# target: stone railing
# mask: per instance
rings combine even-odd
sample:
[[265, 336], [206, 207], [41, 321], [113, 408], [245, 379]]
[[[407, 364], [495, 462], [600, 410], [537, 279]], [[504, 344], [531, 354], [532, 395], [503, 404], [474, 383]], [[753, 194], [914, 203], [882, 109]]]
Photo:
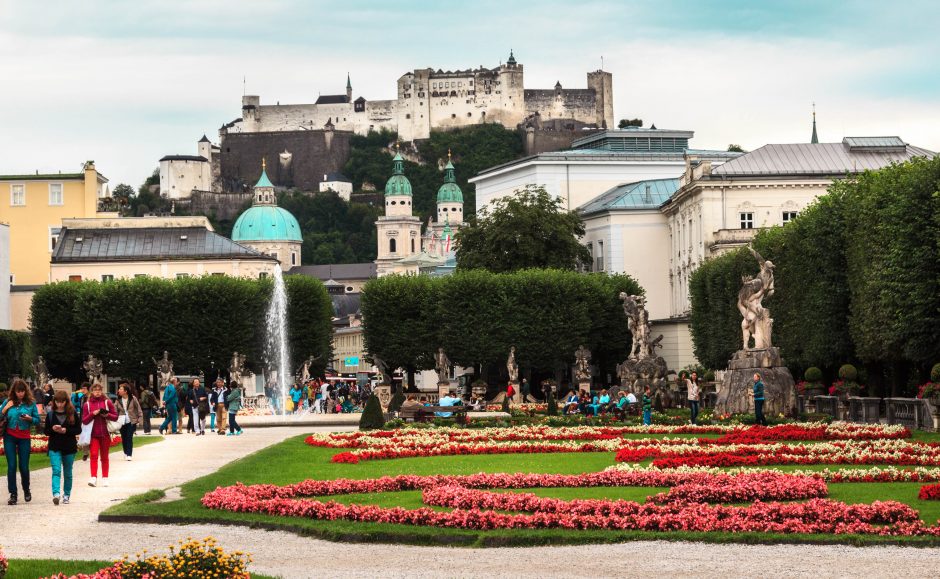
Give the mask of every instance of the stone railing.
[[900, 424], [912, 429], [929, 428], [933, 428], [933, 421], [926, 403], [923, 400], [914, 398], [885, 398], [887, 423], [891, 425]]
[[839, 405], [839, 401], [838, 397], [832, 396], [815, 396], [816, 413], [827, 414], [832, 417], [833, 420], [841, 420]]
[[867, 423], [880, 423], [880, 417], [881, 399], [876, 397], [849, 397], [848, 420], [852, 422]]
[[720, 229], [714, 232], [710, 245], [710, 250], [714, 252], [735, 247], [743, 246], [751, 241], [760, 230], [758, 227], [751, 229]]

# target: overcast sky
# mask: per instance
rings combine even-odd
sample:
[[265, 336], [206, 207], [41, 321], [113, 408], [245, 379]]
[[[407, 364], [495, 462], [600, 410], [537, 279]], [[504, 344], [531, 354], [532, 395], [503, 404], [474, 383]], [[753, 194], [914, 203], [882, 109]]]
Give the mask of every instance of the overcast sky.
[[436, 1], [174, 0], [95, 1], [0, 0], [0, 174], [78, 170], [85, 159], [94, 159], [113, 187], [122, 181], [138, 186], [165, 154], [196, 154], [196, 142], [204, 132], [217, 143], [219, 126], [239, 116], [244, 77], [248, 93], [261, 95], [262, 104], [314, 102], [318, 94], [343, 93], [348, 71], [356, 94], [371, 99], [393, 99], [398, 76], [416, 68], [452, 69], [498, 65], [512, 50], [525, 68], [525, 88], [586, 87], [585, 73], [601, 65], [613, 74], [616, 118], [638, 117], [661, 128], [695, 130], [694, 148], [722, 148], [735, 142], [750, 150], [767, 143], [808, 142], [811, 130], [811, 104], [816, 101], [820, 141], [839, 141], [846, 135], [897, 135], [913, 144], [940, 151], [940, 1], [719, 1], [697, 0], [616, 1], [571, 0], [440, 2]]

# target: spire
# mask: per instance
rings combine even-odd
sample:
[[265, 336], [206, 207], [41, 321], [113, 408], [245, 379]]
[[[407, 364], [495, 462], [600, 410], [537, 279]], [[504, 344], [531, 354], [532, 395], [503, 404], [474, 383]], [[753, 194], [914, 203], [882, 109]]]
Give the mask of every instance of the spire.
[[273, 188], [273, 185], [266, 174], [266, 160], [262, 157], [262, 173], [257, 183], [256, 182], [255, 188], [262, 187], [269, 187]]
[[507, 61], [507, 65], [516, 65], [517, 63], [515, 58], [514, 57], [513, 50], [511, 49], [509, 58]]
[[817, 133], [816, 120], [815, 103], [813, 103], [813, 108], [812, 117], [813, 115], [812, 129], [811, 144], [818, 144], [819, 142]]
[[455, 169], [451, 159], [451, 152], [449, 148], [448, 153], [448, 161], [445, 167], [445, 172], [444, 183], [456, 183], [455, 173]]
[[393, 175], [404, 175], [403, 166], [403, 158], [400, 153], [399, 148], [399, 142], [396, 142], [395, 146], [396, 150], [396, 154], [393, 160]]
[[352, 89], [350, 77], [349, 73], [347, 73], [347, 83], [346, 88], [347, 102], [351, 102], [352, 93]]

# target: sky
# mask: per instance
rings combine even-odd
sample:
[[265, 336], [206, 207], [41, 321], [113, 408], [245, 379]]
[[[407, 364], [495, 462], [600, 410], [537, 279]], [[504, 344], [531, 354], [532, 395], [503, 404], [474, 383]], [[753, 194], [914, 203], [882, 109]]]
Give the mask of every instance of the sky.
[[167, 154], [196, 154], [196, 142], [204, 133], [217, 144], [219, 126], [240, 116], [242, 92], [260, 95], [262, 104], [312, 103], [318, 95], [343, 93], [348, 72], [356, 95], [375, 100], [394, 98], [397, 77], [415, 68], [454, 69], [499, 65], [512, 51], [525, 69], [525, 88], [586, 87], [586, 72], [601, 67], [613, 74], [615, 118], [640, 118], [661, 128], [694, 130], [691, 147], [724, 149], [732, 142], [750, 150], [768, 143], [809, 142], [814, 102], [821, 142], [838, 142], [845, 136], [897, 135], [912, 144], [940, 152], [940, 1], [734, 0], [569, 0], [444, 2], [440, 1], [202, 0], [42, 0], [0, 0], [0, 174], [77, 171], [91, 158], [113, 187], [122, 181], [137, 187]]

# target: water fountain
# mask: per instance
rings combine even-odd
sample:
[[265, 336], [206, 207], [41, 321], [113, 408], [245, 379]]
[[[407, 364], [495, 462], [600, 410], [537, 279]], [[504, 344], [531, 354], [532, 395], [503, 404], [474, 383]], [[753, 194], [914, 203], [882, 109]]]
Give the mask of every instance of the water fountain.
[[274, 288], [266, 316], [266, 355], [269, 368], [276, 367], [277, 377], [277, 386], [280, 391], [282, 415], [286, 415], [286, 401], [290, 385], [287, 383], [291, 379], [289, 346], [287, 335], [287, 296], [281, 268], [276, 266], [273, 277], [274, 281]]

